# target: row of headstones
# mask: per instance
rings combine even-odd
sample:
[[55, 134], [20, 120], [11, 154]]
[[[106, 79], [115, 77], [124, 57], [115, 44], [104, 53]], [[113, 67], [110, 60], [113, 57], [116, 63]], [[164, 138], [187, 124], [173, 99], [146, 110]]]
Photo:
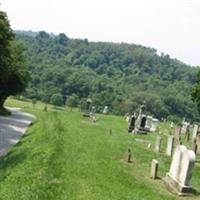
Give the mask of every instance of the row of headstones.
[[[168, 139], [166, 151], [166, 155], [171, 156], [172, 156], [174, 143], [174, 136], [168, 136]], [[155, 145], [155, 150], [156, 152], [160, 152], [162, 139], [161, 136], [157, 136], [156, 142]], [[192, 149], [196, 155], [198, 149], [198, 145], [195, 138], [194, 140], [193, 138], [192, 143]], [[180, 144], [180, 141], [177, 142]]]
[[[194, 151], [190, 150], [188, 150], [185, 146], [181, 145], [178, 145], [173, 155], [173, 156], [169, 172], [167, 173], [165, 178], [163, 179], [168, 188], [169, 188], [174, 191], [180, 195], [185, 195], [189, 193], [193, 192], [193, 189], [190, 182], [191, 180], [196, 158]], [[155, 179], [157, 178], [158, 166], [159, 164], [157, 160], [152, 160], [151, 169], [151, 178]]]
[[189, 130], [189, 126], [186, 128], [184, 128], [184, 132], [183, 133], [182, 128], [178, 127], [177, 126], [175, 130], [175, 134], [174, 136], [179, 143], [181, 144], [182, 142], [181, 136], [182, 137], [184, 134], [187, 142], [191, 141], [190, 140], [190, 138], [191, 136], [192, 148], [195, 152], [196, 153], [197, 153], [198, 147], [199, 145], [200, 147], [200, 141], [199, 126], [195, 124], [193, 128], [192, 132], [191, 134]]
[[[168, 136], [168, 139], [166, 151], [166, 155], [171, 156], [172, 156], [174, 141], [174, 137], [172, 136]], [[161, 136], [157, 136], [155, 146], [155, 150], [156, 152], [160, 152], [162, 139]]]

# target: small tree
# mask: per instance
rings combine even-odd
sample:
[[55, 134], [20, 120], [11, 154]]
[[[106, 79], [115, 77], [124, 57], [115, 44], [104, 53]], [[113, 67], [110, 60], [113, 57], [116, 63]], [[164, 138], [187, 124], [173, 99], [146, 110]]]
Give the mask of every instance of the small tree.
[[72, 94], [74, 95], [69, 96], [66, 101], [66, 105], [72, 108], [75, 107], [77, 107], [79, 102], [79, 99], [77, 95], [76, 94]]
[[50, 100], [51, 104], [58, 106], [62, 106], [63, 104], [63, 98], [61, 94], [56, 94], [52, 95], [52, 96]]

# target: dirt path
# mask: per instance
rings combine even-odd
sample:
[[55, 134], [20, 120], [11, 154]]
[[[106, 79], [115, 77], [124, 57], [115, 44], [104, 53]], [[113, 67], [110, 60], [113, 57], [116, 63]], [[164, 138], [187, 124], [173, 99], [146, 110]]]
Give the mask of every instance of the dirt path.
[[36, 120], [36, 117], [30, 114], [20, 111], [20, 109], [18, 108], [8, 108], [12, 113], [12, 115], [8, 117], [1, 117], [0, 115], [0, 156], [5, 155], [10, 149], [10, 148], [18, 142], [23, 134], [24, 134], [29, 125], [35, 120]]

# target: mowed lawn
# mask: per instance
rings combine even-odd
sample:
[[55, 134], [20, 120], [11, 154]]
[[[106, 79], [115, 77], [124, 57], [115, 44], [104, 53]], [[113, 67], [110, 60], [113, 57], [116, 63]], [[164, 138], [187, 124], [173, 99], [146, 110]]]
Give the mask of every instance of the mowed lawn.
[[[0, 199], [5, 200], [69, 200], [77, 200], [81, 199], [88, 200], [164, 200], [183, 199], [171, 193], [167, 190], [161, 178], [165, 176], [166, 172], [169, 170], [170, 160], [165, 154], [165, 150], [167, 137], [163, 135], [162, 153], [154, 153], [154, 142], [156, 138], [156, 134], [148, 134], [147, 136], [131, 135], [127, 133], [127, 123], [122, 117], [99, 115], [97, 123], [91, 123], [88, 118], [84, 118], [80, 112], [67, 109], [55, 109], [51, 107], [48, 112], [42, 112], [42, 105], [37, 105], [33, 108], [31, 104], [12, 100], [8, 101], [7, 105], [19, 106], [23, 106], [25, 110], [36, 115], [38, 119], [36, 123], [32, 125], [19, 143], [11, 150], [7, 156], [0, 158]], [[160, 179], [154, 180], [149, 178], [151, 162], [152, 158], [159, 160], [159, 175]], [[197, 163], [192, 181], [195, 188], [200, 192], [200, 168], [198, 162]], [[126, 161], [128, 147], [132, 152], [132, 163], [128, 164]], [[184, 197], [184, 199], [200, 199], [200, 196]], [[151, 149], [147, 149], [148, 141], [152, 143]], [[112, 134], [109, 133], [112, 128]]]

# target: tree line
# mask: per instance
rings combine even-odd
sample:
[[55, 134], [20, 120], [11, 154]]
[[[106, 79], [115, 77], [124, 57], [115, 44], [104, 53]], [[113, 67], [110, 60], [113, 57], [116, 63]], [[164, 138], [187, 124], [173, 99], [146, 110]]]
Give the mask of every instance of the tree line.
[[139, 45], [122, 43], [90, 42], [86, 39], [71, 39], [62, 33], [58, 35], [50, 34], [44, 31], [38, 32], [25, 32], [21, 31], [16, 33], [17, 41], [24, 44], [28, 67], [31, 79], [29, 85], [24, 94], [28, 98], [41, 100], [45, 102], [61, 105], [67, 104], [74, 107], [78, 106], [82, 108], [87, 98], [91, 98], [98, 112], [102, 111], [105, 105], [109, 107], [110, 111], [115, 114], [123, 114], [127, 112], [135, 111], [141, 103], [145, 100], [147, 105], [147, 111], [151, 114], [158, 118], [180, 118], [185, 117], [188, 119], [195, 120], [199, 119], [197, 108], [190, 95], [193, 86], [196, 82], [198, 69], [187, 65], [176, 59], [171, 59], [170, 56], [163, 53], [160, 56], [155, 49]]

